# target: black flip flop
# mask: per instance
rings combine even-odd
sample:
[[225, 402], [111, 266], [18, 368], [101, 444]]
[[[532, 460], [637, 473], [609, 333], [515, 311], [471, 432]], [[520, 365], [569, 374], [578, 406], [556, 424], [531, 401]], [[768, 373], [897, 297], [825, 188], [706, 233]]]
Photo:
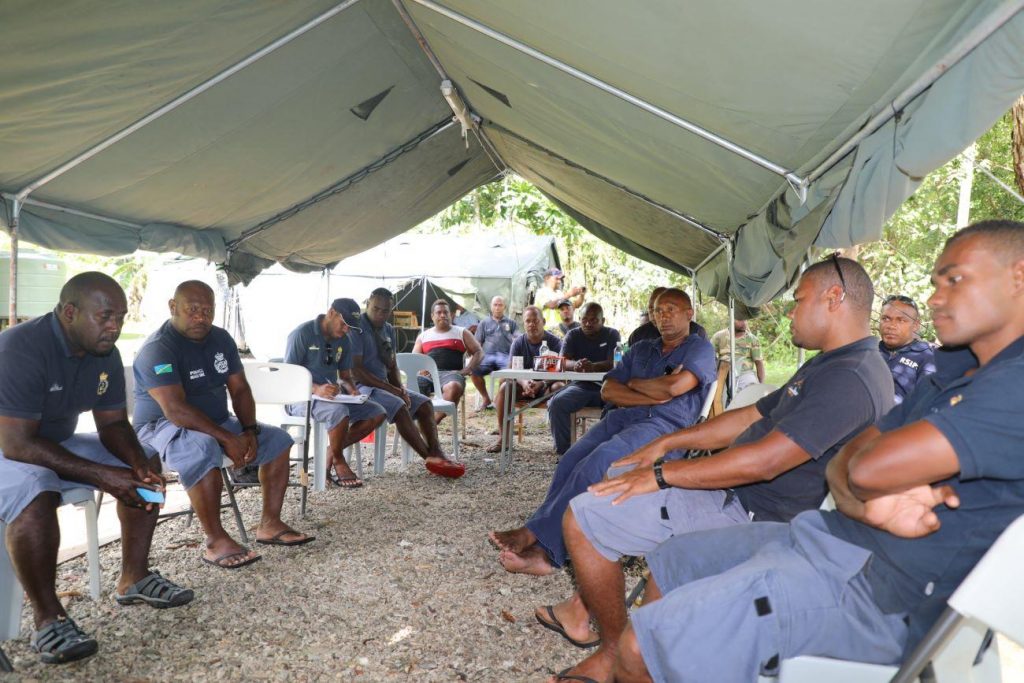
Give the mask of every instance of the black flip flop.
[[540, 625], [558, 634], [574, 646], [580, 649], [588, 649], [599, 646], [602, 643], [600, 638], [587, 642], [578, 641], [570, 637], [565, 630], [564, 627], [553, 612], [553, 606], [547, 605], [543, 607], [551, 621], [543, 620], [535, 611], [535, 617]]
[[262, 556], [258, 555], [243, 562], [236, 564], [223, 564], [224, 561], [235, 557], [244, 557], [250, 552], [249, 549], [243, 547], [242, 550], [225, 553], [211, 560], [204, 556], [200, 558], [204, 563], [221, 569], [230, 570], [238, 569], [260, 560]]
[[298, 546], [306, 544], [313, 541], [316, 537], [307, 535], [303, 538], [292, 541], [285, 541], [281, 538], [287, 534], [295, 534], [302, 533], [291, 529], [284, 529], [269, 539], [256, 539], [256, 543], [263, 545], [278, 546]]
[[555, 674], [556, 681], [578, 681], [582, 683], [600, 683], [592, 678], [581, 675], [568, 673], [572, 667], [569, 667], [560, 672]]

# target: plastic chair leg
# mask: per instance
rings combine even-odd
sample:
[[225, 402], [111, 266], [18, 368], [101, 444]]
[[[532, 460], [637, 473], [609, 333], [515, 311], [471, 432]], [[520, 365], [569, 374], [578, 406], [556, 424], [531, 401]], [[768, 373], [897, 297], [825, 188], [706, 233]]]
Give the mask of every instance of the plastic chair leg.
[[[387, 443], [388, 423], [384, 422], [376, 429], [374, 449], [374, 474], [379, 475], [383, 474], [385, 466], [385, 460], [387, 452]], [[399, 438], [396, 431], [395, 440]]]
[[313, 490], [319, 492], [323, 492], [326, 488], [327, 456], [328, 438], [326, 427], [320, 422], [315, 422], [313, 446], [314, 454], [314, 467]]
[[82, 504], [86, 518], [87, 544], [87, 555], [89, 571], [89, 578], [90, 596], [95, 600], [99, 600], [101, 589], [101, 573], [99, 557], [98, 510], [95, 500], [89, 500]]
[[235, 496], [233, 487], [226, 469], [221, 468], [221, 474], [229, 499], [241, 540], [244, 545], [249, 543], [248, 538]]

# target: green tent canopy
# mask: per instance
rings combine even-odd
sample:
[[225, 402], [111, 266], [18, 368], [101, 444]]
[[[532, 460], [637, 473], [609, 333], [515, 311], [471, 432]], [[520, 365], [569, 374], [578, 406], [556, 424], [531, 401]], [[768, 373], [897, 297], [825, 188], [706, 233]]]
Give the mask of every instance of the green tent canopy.
[[0, 224], [27, 241], [54, 249], [117, 255], [140, 249], [183, 252], [222, 264], [234, 281], [248, 281], [275, 261], [297, 272], [323, 269], [403, 232], [508, 170], [527, 178], [591, 232], [634, 255], [696, 277], [699, 288], [711, 295], [757, 307], [788, 287], [811, 248], [835, 248], [879, 238], [882, 225], [927, 173], [948, 161], [992, 124], [1024, 90], [1024, 0], [781, 0], [777, 2], [637, 3], [585, 0], [496, 2], [492, 0], [321, 0], [282, 3], [269, 0], [92, 0], [45, 2], [10, 0], [0, 5]]

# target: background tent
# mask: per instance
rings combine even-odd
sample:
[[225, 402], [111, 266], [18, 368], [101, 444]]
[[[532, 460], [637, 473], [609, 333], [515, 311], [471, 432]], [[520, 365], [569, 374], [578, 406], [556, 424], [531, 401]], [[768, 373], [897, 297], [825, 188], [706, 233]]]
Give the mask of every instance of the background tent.
[[221, 263], [232, 279], [246, 281], [275, 261], [297, 271], [316, 271], [401, 233], [508, 169], [532, 181], [594, 233], [629, 252], [696, 278], [703, 292], [757, 306], [787, 287], [811, 248], [841, 247], [877, 238], [883, 224], [926, 174], [949, 160], [991, 125], [1024, 89], [1024, 0], [781, 0], [777, 2], [625, 3], [613, 0], [519, 0], [312, 0], [284, 3], [267, 0], [81, 0], [75, 3], [10, 0], [0, 5], [5, 37], [0, 50], [0, 223], [30, 242], [57, 249], [116, 254], [141, 249], [187, 253]]

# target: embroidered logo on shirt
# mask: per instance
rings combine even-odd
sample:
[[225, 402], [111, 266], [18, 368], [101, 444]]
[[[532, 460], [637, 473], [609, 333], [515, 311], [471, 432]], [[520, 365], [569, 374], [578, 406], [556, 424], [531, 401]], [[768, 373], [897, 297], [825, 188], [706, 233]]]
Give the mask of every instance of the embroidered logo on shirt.
[[203, 369], [199, 369], [189, 370], [189, 379], [193, 380], [205, 377], [205, 373]]
[[920, 366], [918, 363], [905, 357], [901, 357], [898, 363], [904, 365], [912, 369], [916, 369]]
[[956, 405], [962, 401], [963, 396], [959, 394], [950, 398], [949, 403], [951, 407]]
[[108, 374], [107, 372], [101, 372], [99, 376], [99, 381], [97, 387], [97, 395], [104, 395], [109, 387]]
[[802, 384], [802, 380], [797, 382], [794, 382], [787, 386], [786, 391], [788, 395], [794, 397], [798, 397], [800, 392], [800, 388]]
[[320, 347], [316, 345], [310, 345], [308, 348], [309, 351], [319, 351], [320, 349]]
[[55, 392], [62, 391], [63, 387], [59, 384], [55, 383], [49, 388], [49, 392]]
[[228, 362], [222, 352], [218, 352], [214, 357], [214, 368], [218, 373], [223, 374], [227, 373], [228, 369]]
[[153, 370], [156, 375], [169, 374], [173, 372], [172, 364], [161, 364], [153, 366]]

